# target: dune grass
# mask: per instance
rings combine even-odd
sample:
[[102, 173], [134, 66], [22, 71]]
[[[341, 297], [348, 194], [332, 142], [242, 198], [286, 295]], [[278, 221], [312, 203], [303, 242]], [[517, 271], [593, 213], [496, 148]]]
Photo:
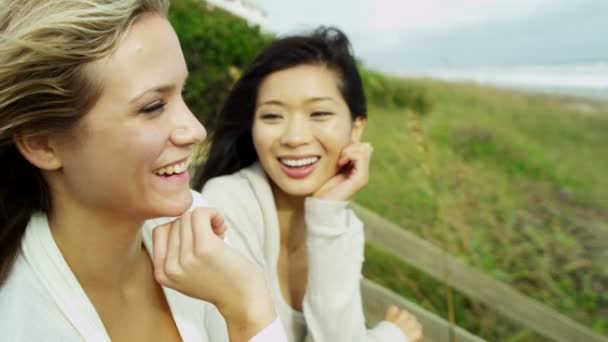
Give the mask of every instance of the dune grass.
[[[467, 262], [603, 334], [608, 334], [608, 152], [608, 109], [603, 105], [576, 100], [527, 95], [469, 85], [459, 85], [419, 80], [396, 80], [362, 67], [363, 80], [371, 107], [366, 138], [375, 145], [371, 184], [357, 196], [356, 200], [383, 216], [431, 241]], [[194, 0], [183, 0], [172, 3], [171, 17], [181, 39], [192, 76], [190, 104], [209, 129], [213, 128], [212, 114], [217, 111], [232, 80], [229, 69], [244, 66], [268, 39], [255, 27], [249, 27], [243, 20]], [[439, 283], [377, 248], [367, 247], [364, 272], [367, 276], [436, 312], [448, 317], [445, 288]], [[514, 325], [454, 291], [454, 314], [457, 324], [490, 340], [539, 340], [537, 336]], [[404, 110], [406, 105], [423, 115], [418, 117]]]
[[[604, 104], [575, 99], [532, 95], [463, 84], [450, 84], [425, 80], [392, 80], [404, 88], [413, 88], [424, 93], [433, 108], [422, 117], [404, 108], [372, 106], [365, 137], [375, 146], [370, 184], [357, 196], [356, 201], [381, 215], [429, 240], [470, 264], [604, 335], [608, 334], [608, 176], [608, 107]], [[447, 318], [446, 296], [441, 284], [375, 248], [368, 247], [364, 274]], [[541, 338], [509, 322], [459, 294], [454, 292], [454, 316], [457, 324], [490, 340], [537, 340]]]

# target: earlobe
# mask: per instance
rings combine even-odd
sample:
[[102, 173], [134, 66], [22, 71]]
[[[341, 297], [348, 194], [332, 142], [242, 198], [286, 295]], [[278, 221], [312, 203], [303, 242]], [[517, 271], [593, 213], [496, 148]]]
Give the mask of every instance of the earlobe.
[[363, 116], [359, 116], [354, 120], [351, 135], [351, 142], [355, 143], [360, 142], [362, 137], [366, 122], [366, 118]]
[[48, 134], [41, 134], [37, 135], [24, 133], [21, 133], [14, 136], [13, 140], [17, 148], [24, 158], [32, 164], [42, 170], [55, 170], [60, 168], [62, 164], [50, 139]]

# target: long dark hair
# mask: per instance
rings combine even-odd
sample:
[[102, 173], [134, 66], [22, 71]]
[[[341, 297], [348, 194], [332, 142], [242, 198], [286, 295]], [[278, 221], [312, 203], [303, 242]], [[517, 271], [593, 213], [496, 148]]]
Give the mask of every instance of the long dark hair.
[[0, 10], [0, 277], [0, 286], [6, 280], [19, 250], [21, 241], [31, 215], [36, 211], [50, 212], [51, 208], [51, 192], [41, 172], [21, 155], [13, 141], [18, 134], [41, 134], [69, 129], [91, 108], [101, 91], [101, 87], [88, 76], [85, 69], [87, 63], [106, 56], [115, 50], [120, 38], [140, 13], [156, 13], [165, 16], [169, 5], [168, 0], [92, 0], [88, 1], [56, 0], [51, 2], [36, 0], [4, 1]]
[[218, 116], [211, 140], [206, 161], [198, 169], [191, 185], [199, 191], [207, 181], [215, 177], [230, 174], [250, 165], [258, 159], [253, 143], [251, 133], [258, 90], [263, 80], [272, 73], [300, 65], [323, 65], [336, 73], [339, 79], [338, 84], [340, 92], [348, 106], [353, 120], [357, 117], [367, 115], [366, 101], [361, 80], [348, 38], [343, 32], [336, 28], [319, 27], [310, 34], [289, 36], [276, 40], [260, 52], [235, 84]]

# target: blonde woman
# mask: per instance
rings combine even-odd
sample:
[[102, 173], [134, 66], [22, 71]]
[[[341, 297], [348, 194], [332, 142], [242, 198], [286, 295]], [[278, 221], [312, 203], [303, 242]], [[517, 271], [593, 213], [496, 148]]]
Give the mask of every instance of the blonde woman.
[[207, 134], [180, 97], [188, 74], [178, 39], [166, 17], [168, 2], [163, 0], [1, 0], [0, 9], [0, 193], [0, 329], [3, 341], [208, 341], [285, 340], [285, 336], [276, 315], [261, 271], [225, 244], [221, 238], [225, 231], [222, 216], [204, 206], [201, 196], [189, 190], [187, 164], [194, 145], [201, 142]]

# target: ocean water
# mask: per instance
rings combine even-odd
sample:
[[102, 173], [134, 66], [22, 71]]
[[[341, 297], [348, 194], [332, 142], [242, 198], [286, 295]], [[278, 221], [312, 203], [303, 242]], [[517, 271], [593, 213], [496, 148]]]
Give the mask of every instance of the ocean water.
[[608, 62], [597, 62], [593, 63], [581, 63], [538, 65], [524, 65], [504, 67], [488, 67], [453, 69], [446, 68], [404, 73], [404, 76], [428, 77], [448, 81], [466, 81], [475, 82], [480, 84], [553, 94], [576, 96], [608, 101]]

